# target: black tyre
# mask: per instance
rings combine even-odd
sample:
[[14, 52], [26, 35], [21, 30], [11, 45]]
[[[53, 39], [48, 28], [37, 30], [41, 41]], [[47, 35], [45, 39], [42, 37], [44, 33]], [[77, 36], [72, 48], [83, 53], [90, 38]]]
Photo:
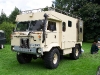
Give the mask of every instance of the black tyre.
[[35, 59], [36, 61], [37, 57], [36, 55], [31, 56], [34, 58], [32, 59]]
[[45, 54], [44, 59], [44, 63], [46, 67], [46, 68], [53, 69], [58, 67], [60, 59], [60, 54], [57, 48], [53, 48], [50, 52], [46, 53]]
[[99, 65], [97, 71], [96, 75], [100, 75], [100, 67]]
[[71, 59], [75, 59], [74, 60], [78, 59], [81, 53], [81, 50], [77, 44], [73, 49], [72, 47], [72, 53], [70, 55]]
[[21, 64], [30, 63], [32, 59], [32, 55], [30, 54], [18, 53], [17, 54], [17, 61]]

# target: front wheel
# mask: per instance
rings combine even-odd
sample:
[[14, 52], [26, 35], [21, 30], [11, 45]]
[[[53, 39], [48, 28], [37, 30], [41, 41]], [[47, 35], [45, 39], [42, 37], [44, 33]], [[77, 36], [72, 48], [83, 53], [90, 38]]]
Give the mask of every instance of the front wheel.
[[32, 58], [32, 55], [30, 54], [18, 53], [17, 54], [17, 59], [20, 64], [23, 64], [31, 62]]
[[57, 48], [53, 48], [50, 52], [46, 53], [44, 57], [44, 63], [47, 68], [52, 69], [57, 68], [59, 64], [60, 58], [60, 54]]

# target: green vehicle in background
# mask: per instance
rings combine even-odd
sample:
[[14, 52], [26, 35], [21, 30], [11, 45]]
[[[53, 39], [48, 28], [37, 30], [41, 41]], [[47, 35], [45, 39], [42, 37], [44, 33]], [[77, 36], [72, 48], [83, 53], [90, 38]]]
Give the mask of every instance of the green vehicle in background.
[[0, 30], [0, 49], [3, 49], [4, 47], [4, 45], [6, 42], [5, 32], [2, 30]]

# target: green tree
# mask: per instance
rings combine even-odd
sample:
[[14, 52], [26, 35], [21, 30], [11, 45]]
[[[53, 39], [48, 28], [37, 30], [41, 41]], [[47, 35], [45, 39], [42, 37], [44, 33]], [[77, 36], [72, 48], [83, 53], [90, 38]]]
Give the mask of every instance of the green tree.
[[15, 25], [11, 23], [7, 22], [3, 22], [0, 26], [0, 30], [4, 30], [6, 35], [6, 42], [9, 43], [10, 43], [11, 37], [10, 36], [12, 32], [13, 27], [15, 27]]
[[6, 15], [3, 11], [2, 9], [0, 17], [0, 23], [1, 25], [4, 21], [8, 21], [8, 19]]
[[62, 10], [66, 12], [71, 15], [74, 14], [72, 15], [77, 15], [78, 8], [79, 10], [81, 8], [89, 1], [85, 0], [55, 0], [54, 2], [53, 0], [53, 5], [54, 7]]
[[[78, 13], [79, 13], [82, 18], [84, 22], [84, 40], [93, 39], [94, 39], [98, 36], [100, 36], [100, 16], [99, 18], [100, 14], [99, 11], [100, 13], [100, 6], [97, 4], [89, 3], [87, 4], [80, 9], [79, 9]], [[82, 14], [80, 14], [80, 13], [81, 13]]]
[[52, 6], [59, 9], [64, 10], [68, 12], [69, 10], [70, 5], [71, 7], [71, 1], [73, 0], [57, 0], [53, 1], [53, 2]]
[[48, 6], [44, 7], [46, 8], [41, 9], [41, 11], [48, 11]]
[[16, 22], [15, 21], [16, 17], [19, 13], [19, 10], [16, 6], [9, 16], [9, 22], [11, 22], [15, 24]]

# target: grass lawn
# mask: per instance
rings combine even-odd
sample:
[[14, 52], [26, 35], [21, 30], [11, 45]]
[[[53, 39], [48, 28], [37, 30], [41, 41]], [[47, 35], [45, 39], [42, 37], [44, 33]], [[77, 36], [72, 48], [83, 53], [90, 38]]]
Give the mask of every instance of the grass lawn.
[[16, 56], [16, 52], [12, 52], [10, 49], [10, 45], [5, 45], [5, 48], [1, 50], [0, 51], [0, 75], [96, 75], [97, 68], [100, 64], [100, 50], [98, 54], [91, 55], [90, 52], [91, 43], [83, 43], [83, 48], [85, 51], [78, 60], [73, 60], [66, 58], [68, 57], [63, 57], [65, 58], [61, 60], [57, 69], [51, 69], [53, 70], [48, 69], [47, 70], [44, 66], [43, 60], [42, 59], [32, 60], [32, 62], [28, 64], [19, 64], [17, 61]]

